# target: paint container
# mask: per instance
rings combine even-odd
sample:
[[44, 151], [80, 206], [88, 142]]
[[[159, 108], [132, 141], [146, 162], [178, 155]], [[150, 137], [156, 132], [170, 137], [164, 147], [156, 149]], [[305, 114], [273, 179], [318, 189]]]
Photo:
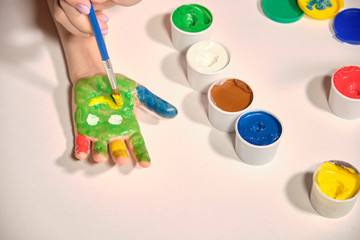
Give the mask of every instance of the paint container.
[[332, 18], [336, 16], [340, 10], [340, 9], [344, 7], [344, 3], [343, 0], [297, 0], [297, 4], [304, 13], [308, 16], [314, 19], [321, 20], [331, 19]]
[[295, 22], [299, 20], [304, 16], [304, 12], [300, 9], [297, 3], [297, 0], [288, 0], [284, 1], [272, 0], [262, 0], [261, 2], [261, 6], [264, 13], [268, 18], [276, 22], [286, 24]]
[[274, 157], [277, 151], [283, 131], [280, 121], [272, 113], [262, 110], [257, 110], [245, 113], [238, 118], [235, 125], [235, 150], [239, 158], [246, 163], [252, 165], [263, 165], [271, 161]]
[[190, 4], [186, 5], [183, 5], [179, 7], [172, 12], [170, 20], [171, 24], [171, 38], [174, 48], [181, 52], [186, 52], [190, 46], [197, 42], [209, 39], [211, 34], [212, 28], [213, 17], [211, 13], [208, 9], [203, 6], [196, 4]]
[[360, 31], [357, 30], [360, 29], [360, 9], [358, 8], [350, 8], [345, 10], [344, 10], [338, 14], [336, 16], [334, 20], [333, 27], [333, 29], [337, 39], [338, 39], [349, 44], [360, 45]]
[[[310, 201], [314, 209], [321, 215], [328, 218], [337, 218], [342, 217], [346, 215], [350, 212], [354, 205], [359, 195], [359, 189], [355, 190], [355, 195], [350, 198], [342, 200], [333, 198], [326, 195], [321, 189], [318, 183], [319, 173], [323, 165], [329, 163], [329, 162], [325, 162], [317, 168], [313, 175], [313, 182], [311, 191], [310, 196]], [[337, 165], [341, 167], [352, 169], [355, 173], [359, 174], [358, 170], [350, 164], [343, 161], [329, 161], [332, 163]], [[329, 183], [337, 184], [338, 182], [330, 177], [327, 181]], [[344, 185], [340, 184], [334, 191], [338, 191], [339, 188], [341, 192]]]
[[332, 76], [330, 92], [328, 102], [330, 108], [334, 114], [342, 118], [347, 119], [354, 119], [360, 117], [360, 68], [356, 66], [348, 66], [340, 69]]
[[239, 116], [250, 109], [253, 103], [253, 92], [249, 85], [242, 81], [237, 79], [229, 79], [225, 80], [218, 81], [212, 84], [208, 91], [208, 108], [209, 120], [213, 126], [217, 129], [221, 131], [228, 132], [233, 132], [235, 129], [235, 123]]
[[186, 54], [187, 68], [187, 78], [190, 86], [194, 89], [200, 92], [205, 93], [207, 92], [212, 83], [218, 80], [225, 80], [226, 71], [230, 63], [230, 54], [228, 50], [222, 44], [212, 41], [205, 40], [196, 43], [190, 47]]

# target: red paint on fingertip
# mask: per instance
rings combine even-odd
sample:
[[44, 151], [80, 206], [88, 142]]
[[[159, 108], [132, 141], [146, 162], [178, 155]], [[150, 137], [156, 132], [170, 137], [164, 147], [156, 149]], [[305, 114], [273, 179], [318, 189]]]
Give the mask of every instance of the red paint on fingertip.
[[79, 153], [88, 153], [90, 142], [86, 136], [82, 135], [78, 135], [76, 139], [76, 152]]

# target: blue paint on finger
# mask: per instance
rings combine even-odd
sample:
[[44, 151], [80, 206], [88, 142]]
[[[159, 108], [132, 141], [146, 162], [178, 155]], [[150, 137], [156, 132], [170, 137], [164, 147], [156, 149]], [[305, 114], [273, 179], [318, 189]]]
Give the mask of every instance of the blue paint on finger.
[[151, 92], [146, 88], [140, 85], [136, 87], [137, 92], [137, 96], [140, 102], [148, 109], [153, 111], [159, 115], [166, 118], [172, 118], [176, 116], [178, 112], [176, 108], [172, 105], [157, 96]]

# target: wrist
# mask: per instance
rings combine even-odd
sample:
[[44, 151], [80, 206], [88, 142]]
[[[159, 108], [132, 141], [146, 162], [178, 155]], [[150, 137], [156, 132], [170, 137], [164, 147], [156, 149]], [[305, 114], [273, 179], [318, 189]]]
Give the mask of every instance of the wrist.
[[90, 37], [84, 38], [76, 36], [69, 32], [61, 26], [58, 26], [58, 30], [60, 37], [66, 60], [69, 75], [71, 82], [75, 83], [78, 80], [85, 77], [91, 76], [102, 73], [105, 74], [105, 71], [97, 45], [95, 37]]

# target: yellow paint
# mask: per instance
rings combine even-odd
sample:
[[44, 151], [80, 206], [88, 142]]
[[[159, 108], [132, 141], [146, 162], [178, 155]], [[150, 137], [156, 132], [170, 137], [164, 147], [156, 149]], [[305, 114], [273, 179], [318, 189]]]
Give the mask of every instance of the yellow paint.
[[[110, 97], [105, 96], [95, 97], [97, 98], [92, 98], [89, 103], [89, 106], [92, 106], [100, 104], [106, 104], [111, 108], [117, 110], [121, 109], [121, 108], [123, 104], [122, 100], [120, 95], [113, 95], [114, 99]], [[114, 101], [115, 99], [115, 103]]]
[[121, 107], [123, 104], [122, 100], [121, 95], [117, 95], [113, 94], [112, 96], [116, 104], [117, 105]]
[[126, 158], [130, 158], [127, 152], [127, 148], [125, 142], [121, 140], [114, 140], [110, 145], [110, 151], [112, 152], [113, 156], [117, 158], [121, 157]]
[[317, 170], [315, 179], [317, 184], [320, 188], [323, 193], [328, 196], [335, 199], [343, 200], [351, 198], [356, 195], [360, 188], [360, 175], [356, 173], [353, 169], [336, 165], [336, 164], [329, 162], [325, 162], [327, 163], [322, 164], [318, 170]]
[[303, 12], [310, 17], [315, 18], [313, 19], [323, 20], [332, 18], [336, 16], [340, 10], [340, 9], [344, 7], [344, 1], [342, 0], [331, 0], [332, 7], [326, 7], [326, 9], [320, 10], [316, 9], [315, 5], [313, 6], [313, 10], [311, 10], [307, 7], [309, 0], [299, 0], [297, 1], [298, 5]]

